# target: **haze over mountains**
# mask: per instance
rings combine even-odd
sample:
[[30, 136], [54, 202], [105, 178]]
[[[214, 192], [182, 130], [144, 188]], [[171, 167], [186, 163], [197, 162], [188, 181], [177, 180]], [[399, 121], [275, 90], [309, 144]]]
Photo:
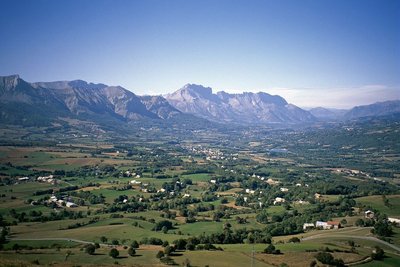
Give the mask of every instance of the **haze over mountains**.
[[284, 98], [261, 92], [255, 93], [230, 94], [222, 91], [214, 94], [211, 88], [192, 84], [188, 84], [175, 92], [164, 96], [138, 96], [123, 87], [89, 83], [81, 80], [69, 81], [28, 83], [16, 75], [0, 77], [0, 122], [4, 123], [28, 125], [36, 125], [47, 124], [57, 120], [68, 118], [106, 123], [121, 122], [129, 122], [141, 120], [162, 120], [166, 121], [184, 119], [195, 120], [199, 118], [221, 123], [256, 124], [276, 123], [285, 124], [311, 123], [319, 120], [350, 119], [367, 116], [377, 116], [400, 112], [400, 100], [383, 102], [354, 108], [349, 111], [318, 108], [307, 111], [287, 102]]

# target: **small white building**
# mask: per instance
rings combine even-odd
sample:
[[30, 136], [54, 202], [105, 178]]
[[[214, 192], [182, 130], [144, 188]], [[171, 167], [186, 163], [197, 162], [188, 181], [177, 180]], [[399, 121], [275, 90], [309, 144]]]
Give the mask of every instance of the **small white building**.
[[315, 228], [315, 227], [314, 223], [304, 223], [303, 226], [303, 230], [306, 230]]
[[372, 218], [370, 219], [374, 218], [374, 212], [370, 210], [368, 210], [364, 212], [365, 218]]
[[397, 225], [398, 227], [400, 224], [400, 219], [395, 218], [391, 217], [388, 217], [388, 221]]
[[73, 208], [78, 207], [78, 205], [72, 202], [66, 202], [66, 207]]
[[290, 190], [287, 188], [282, 187], [281, 189], [280, 187], [280, 191], [283, 192], [287, 192]]
[[326, 222], [321, 221], [317, 221], [315, 225], [316, 228], [321, 228], [325, 230], [330, 229], [331, 229], [331, 225], [330, 225]]
[[274, 205], [278, 203], [284, 203], [285, 201], [285, 199], [280, 197], [276, 197], [273, 203]]

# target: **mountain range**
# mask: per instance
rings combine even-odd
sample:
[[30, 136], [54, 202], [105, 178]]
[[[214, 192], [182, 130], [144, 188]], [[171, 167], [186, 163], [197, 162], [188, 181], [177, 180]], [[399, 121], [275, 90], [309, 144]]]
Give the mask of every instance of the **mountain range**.
[[319, 108], [307, 111], [289, 103], [282, 97], [261, 92], [253, 93], [230, 94], [222, 91], [213, 93], [211, 88], [193, 84], [188, 84], [175, 92], [164, 96], [138, 96], [124, 87], [90, 83], [81, 80], [31, 83], [25, 81], [17, 75], [10, 76], [0, 76], [0, 122], [6, 124], [16, 124], [37, 126], [49, 124], [59, 120], [72, 119], [91, 121], [102, 124], [127, 123], [143, 120], [160, 120], [164, 121], [195, 120], [204, 119], [212, 122], [236, 124], [260, 124], [273, 123], [288, 124], [311, 123], [319, 120], [344, 118], [342, 119], [351, 119], [366, 116], [384, 115], [400, 111], [400, 101], [390, 101], [366, 106], [356, 107], [348, 111]]

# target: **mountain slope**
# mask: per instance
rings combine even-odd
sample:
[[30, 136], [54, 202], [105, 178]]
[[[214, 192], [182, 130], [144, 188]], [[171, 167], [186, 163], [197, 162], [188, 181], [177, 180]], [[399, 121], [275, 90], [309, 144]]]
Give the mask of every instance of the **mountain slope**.
[[400, 113], [400, 100], [393, 100], [391, 101], [387, 101], [374, 103], [374, 104], [359, 106], [353, 108], [347, 112], [344, 116], [347, 119], [355, 119], [363, 117], [367, 117], [380, 116], [389, 115], [397, 113]]
[[0, 77], [0, 118], [2, 123], [15, 123], [27, 125], [37, 125], [48, 124], [60, 117], [67, 117], [109, 123], [116, 121], [121, 122], [146, 118], [155, 119], [160, 117], [148, 110], [138, 97], [133, 93], [119, 86], [107, 86], [103, 84], [94, 84], [85, 82], [80, 80], [72, 81], [28, 83], [23, 80], [17, 75]]
[[342, 118], [343, 116], [348, 110], [340, 109], [325, 108], [321, 107], [317, 107], [309, 110], [310, 113], [315, 117], [322, 120], [336, 120]]
[[163, 119], [167, 119], [175, 117], [181, 115], [182, 113], [178, 110], [169, 104], [167, 100], [161, 96], [139, 96], [140, 99], [147, 109], [149, 111], [155, 114], [159, 117]]
[[281, 96], [273, 96], [266, 93], [253, 93], [229, 94], [223, 91], [213, 95], [211, 88], [192, 84], [188, 84], [174, 93], [165, 96], [169, 103], [176, 108], [184, 113], [188, 113], [210, 120], [219, 122], [254, 123], [289, 123], [310, 122], [316, 119], [308, 112], [288, 103]]

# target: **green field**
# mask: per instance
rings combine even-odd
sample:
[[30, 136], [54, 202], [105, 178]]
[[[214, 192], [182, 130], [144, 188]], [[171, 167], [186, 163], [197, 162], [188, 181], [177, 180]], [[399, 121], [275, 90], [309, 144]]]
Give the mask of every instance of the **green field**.
[[400, 218], [400, 195], [392, 195], [386, 196], [389, 201], [389, 206], [385, 206], [384, 203], [382, 196], [374, 195], [376, 196], [372, 196], [362, 197], [356, 199], [357, 203], [359, 203], [373, 208], [374, 209], [378, 210], [382, 213], [398, 218]]

